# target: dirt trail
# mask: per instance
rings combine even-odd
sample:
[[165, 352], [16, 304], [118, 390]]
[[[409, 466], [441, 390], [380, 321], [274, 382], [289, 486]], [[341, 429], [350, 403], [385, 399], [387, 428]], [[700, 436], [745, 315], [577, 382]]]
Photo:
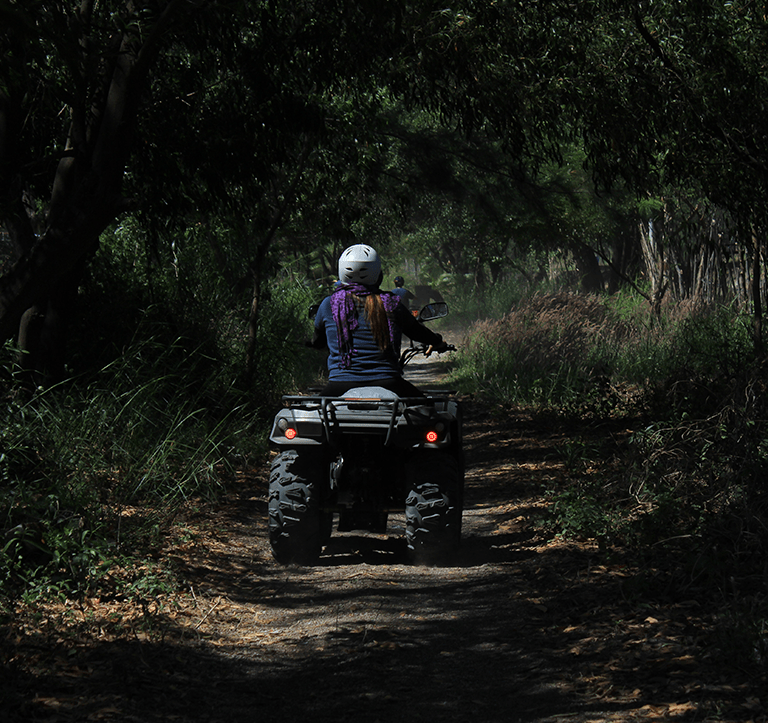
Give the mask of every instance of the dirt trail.
[[[619, 560], [609, 563], [595, 545], [552, 540], [533, 524], [547, 488], [563, 471], [557, 453], [573, 431], [540, 428], [530, 419], [466, 400], [466, 505], [462, 551], [454, 568], [408, 567], [397, 517], [386, 535], [337, 534], [317, 566], [284, 568], [271, 561], [266, 534], [266, 470], [244, 477], [215, 510], [206, 510], [197, 541], [172, 551], [189, 590], [163, 602], [162, 628], [127, 639], [60, 640], [18, 681], [36, 694], [21, 710], [24, 720], [217, 721], [235, 723], [258, 721], [489, 721], [586, 722], [638, 720], [722, 721], [765, 720], [763, 709], [743, 670], [725, 670], [712, 659], [706, 636], [709, 614], [696, 600], [673, 601], [637, 594], [638, 570]], [[92, 628], [97, 631], [103, 610], [94, 602]]]

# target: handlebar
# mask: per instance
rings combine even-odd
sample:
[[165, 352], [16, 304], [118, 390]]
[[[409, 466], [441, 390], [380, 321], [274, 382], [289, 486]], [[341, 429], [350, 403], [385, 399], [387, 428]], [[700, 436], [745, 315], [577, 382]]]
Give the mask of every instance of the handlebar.
[[[416, 356], [423, 353], [425, 357], [429, 357], [434, 351], [436, 351], [432, 345], [420, 344], [416, 344], [402, 351], [400, 359], [401, 368], [403, 367]], [[450, 344], [436, 353], [442, 353], [450, 351], [456, 351], [456, 345]]]

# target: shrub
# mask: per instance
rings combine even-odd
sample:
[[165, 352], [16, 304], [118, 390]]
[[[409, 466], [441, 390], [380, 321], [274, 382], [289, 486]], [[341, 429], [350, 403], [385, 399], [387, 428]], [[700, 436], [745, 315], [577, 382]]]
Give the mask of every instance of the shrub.
[[464, 388], [471, 388], [511, 403], [528, 404], [550, 408], [565, 408], [583, 403], [602, 404], [601, 397], [608, 391], [607, 384], [616, 353], [616, 345], [627, 332], [624, 325], [618, 324], [610, 316], [605, 304], [599, 297], [567, 293], [533, 296], [507, 313], [501, 319], [480, 321], [470, 327], [459, 361], [455, 379]]
[[[120, 542], [121, 510], [130, 505], [148, 505], [145, 518], [163, 516], [167, 508], [193, 496], [213, 496], [234, 465], [234, 452], [242, 421], [237, 408], [229, 408], [219, 395], [220, 381], [208, 372], [210, 361], [179, 344], [164, 345], [147, 340], [133, 344], [125, 354], [87, 381], [69, 382], [26, 399], [8, 395], [3, 406], [0, 510], [4, 543], [0, 562], [5, 582], [29, 586], [33, 580], [58, 579], [61, 585], [78, 587], [86, 584], [100, 558]], [[136, 543], [126, 531], [123, 541], [126, 550]]]
[[627, 294], [608, 297], [570, 293], [538, 294], [521, 302], [499, 319], [478, 321], [470, 327], [462, 354], [458, 355], [455, 380], [463, 389], [488, 394], [510, 403], [527, 404], [572, 415], [602, 415], [625, 405], [658, 403], [668, 408], [668, 400], [659, 398], [659, 394], [685, 395], [685, 388], [705, 379], [721, 381], [731, 379], [749, 369], [754, 359], [747, 321], [726, 307], [707, 308], [691, 304], [668, 305], [661, 320], [653, 317], [644, 301]]
[[[267, 424], [282, 392], [293, 391], [316, 376], [319, 359], [302, 345], [311, 328], [307, 313], [312, 293], [300, 285], [285, 283], [272, 286], [263, 304], [258, 334], [256, 375], [248, 383], [243, 372], [244, 327], [231, 312], [215, 325], [195, 316], [175, 318], [166, 307], [146, 306], [142, 314], [126, 314], [119, 332], [107, 333], [98, 351], [102, 365], [96, 370], [79, 363], [81, 373], [56, 387], [26, 397], [10, 383], [0, 411], [0, 577], [5, 594], [83, 590], [100, 584], [99, 577], [110, 560], [144, 554], [162, 535], [180, 504], [193, 498], [217, 496], [238, 467], [261, 459], [266, 451]], [[13, 350], [6, 346], [3, 366], [11, 378], [14, 361]], [[87, 349], [80, 349], [79, 360], [87, 358]]]

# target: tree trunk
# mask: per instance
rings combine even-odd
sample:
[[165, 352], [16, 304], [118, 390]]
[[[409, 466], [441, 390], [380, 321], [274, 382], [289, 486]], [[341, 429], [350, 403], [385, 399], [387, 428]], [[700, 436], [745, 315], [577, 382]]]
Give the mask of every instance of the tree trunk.
[[46, 299], [28, 309], [22, 316], [18, 337], [19, 365], [26, 383], [33, 387], [48, 386], [62, 381], [65, 376], [66, 352], [70, 326], [76, 305], [78, 288], [85, 269], [85, 262], [82, 258], [80, 263], [56, 283]]
[[600, 293], [604, 291], [604, 287], [602, 275], [597, 257], [594, 250], [583, 244], [578, 242], [572, 246], [572, 251], [579, 275], [581, 290], [587, 293]]
[[758, 357], [762, 359], [764, 354], [764, 347], [762, 331], [763, 315], [762, 309], [761, 286], [761, 244], [757, 234], [753, 229], [752, 238], [752, 277], [751, 282], [752, 290], [753, 312], [753, 331], [755, 352]]
[[627, 262], [631, 252], [631, 247], [633, 240], [632, 236], [634, 229], [626, 229], [617, 234], [614, 240], [610, 262], [610, 270], [608, 280], [608, 294], [614, 294], [619, 290], [627, 275]]
[[647, 274], [651, 284], [650, 297], [651, 308], [654, 318], [659, 319], [661, 312], [661, 304], [667, 289], [667, 283], [665, 279], [665, 255], [661, 231], [654, 219], [649, 219], [646, 230], [642, 224], [640, 228], [641, 247]]
[[253, 273], [253, 279], [252, 296], [248, 322], [248, 339], [246, 349], [246, 379], [251, 380], [255, 368], [259, 321], [261, 302], [261, 270], [255, 269]]
[[246, 351], [246, 378], [250, 379], [254, 371], [259, 319], [261, 310], [263, 271], [268, 252], [272, 243], [288, 212], [290, 206], [295, 200], [295, 195], [307, 160], [312, 149], [311, 139], [307, 137], [293, 176], [286, 188], [281, 189], [282, 193], [276, 193], [275, 197], [281, 199], [278, 205], [266, 234], [257, 247], [255, 256], [249, 265], [251, 276], [253, 280], [253, 289], [248, 328], [248, 341]]

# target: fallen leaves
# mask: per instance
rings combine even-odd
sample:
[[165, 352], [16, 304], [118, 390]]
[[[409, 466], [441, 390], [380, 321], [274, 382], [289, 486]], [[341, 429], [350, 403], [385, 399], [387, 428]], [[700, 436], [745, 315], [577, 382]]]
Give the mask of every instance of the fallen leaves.
[[[136, 711], [154, 713], [171, 695], [205, 700], [211, 720], [224, 720], [239, 696], [246, 702], [263, 675], [274, 683], [274, 669], [312, 666], [311, 697], [321, 703], [343, 693], [347, 684], [340, 670], [370, 683], [350, 690], [350, 699], [371, 706], [370, 720], [399, 720], [387, 705], [427, 707], [416, 684], [429, 670], [438, 669], [443, 677], [430, 689], [432, 718], [450, 707], [450, 720], [503, 720], [508, 713], [499, 687], [504, 684], [518, 696], [544, 684], [565, 701], [556, 715], [546, 718], [547, 696], [535, 700], [542, 710], [526, 711], [529, 720], [578, 723], [632, 721], [766, 721], [760, 692], [748, 674], [723, 664], [708, 644], [716, 627], [711, 601], [695, 598], [695, 592], [653, 594], [647, 586], [656, 571], [614, 551], [610, 557], [593, 542], [548, 537], [532, 523], [532, 515], [546, 505], [539, 482], [560, 473], [551, 460], [551, 450], [564, 442], [554, 431], [527, 430], [519, 419], [496, 418], [492, 445], [481, 414], [467, 429], [470, 501], [465, 519], [466, 545], [472, 552], [461, 568], [436, 570], [412, 569], [402, 563], [351, 561], [349, 553], [315, 568], [280, 568], [269, 560], [261, 518], [252, 521], [253, 499], [264, 500], [264, 477], [254, 476], [235, 494], [197, 526], [186, 523], [196, 541], [167, 550], [186, 585], [157, 599], [107, 599], [92, 595], [78, 602], [57, 600], [17, 610], [14, 628], [5, 630], [6, 658], [27, 680], [47, 687], [32, 699], [40, 720], [135, 720]], [[155, 697], [147, 708], [121, 697], [119, 684], [127, 682]], [[276, 693], [261, 689], [271, 708], [288, 704]], [[292, 696], [301, 695], [292, 674], [285, 676]], [[166, 720], [179, 719], [171, 705], [161, 711]], [[213, 659], [234, 678], [209, 669]], [[394, 693], [376, 682], [396, 679]], [[526, 459], [508, 459], [518, 449]]]

